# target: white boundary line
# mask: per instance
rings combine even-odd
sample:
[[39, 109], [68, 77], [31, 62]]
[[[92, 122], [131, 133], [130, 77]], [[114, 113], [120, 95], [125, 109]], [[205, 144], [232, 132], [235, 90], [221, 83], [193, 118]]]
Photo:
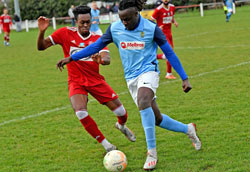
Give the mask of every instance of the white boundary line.
[[222, 48], [231, 48], [246, 47], [250, 47], [250, 44], [241, 44], [237, 45], [233, 45], [221, 46], [212, 46], [198, 47], [194, 47], [190, 46], [186, 47], [174, 47], [174, 49], [207, 49]]
[[228, 30], [222, 30], [210, 32], [203, 32], [192, 34], [182, 35], [184, 36], [178, 37], [174, 37], [174, 40], [186, 39], [187, 38], [195, 37], [209, 34], [221, 33], [221, 32], [225, 33], [223, 32], [231, 32], [238, 31], [242, 31], [250, 29], [249, 27], [245, 27], [245, 28], [232, 29]]
[[[45, 111], [35, 114], [27, 116], [23, 116], [23, 117], [10, 120], [0, 123], [0, 127], [1, 126], [11, 123], [24, 120], [31, 118], [35, 118], [40, 116], [45, 115], [52, 112], [55, 112], [70, 108], [72, 106], [68, 105], [66, 106], [60, 107], [53, 109]], [[225, 67], [219, 68], [215, 70], [207, 72], [205, 72], [195, 75], [188, 77], [191, 78], [195, 78], [199, 77], [213, 73], [221, 72], [221, 71], [229, 69], [234, 68], [245, 65], [250, 64], [250, 61], [245, 61], [247, 62], [238, 63], [240, 64], [230, 65]], [[162, 82], [159, 84], [168, 84], [178, 82], [182, 79], [178, 79], [173, 81], [168, 81]], [[128, 92], [128, 91], [118, 94], [120, 95], [127, 94]], [[93, 100], [95, 99], [91, 100], [88, 102], [92, 102], [96, 100]]]

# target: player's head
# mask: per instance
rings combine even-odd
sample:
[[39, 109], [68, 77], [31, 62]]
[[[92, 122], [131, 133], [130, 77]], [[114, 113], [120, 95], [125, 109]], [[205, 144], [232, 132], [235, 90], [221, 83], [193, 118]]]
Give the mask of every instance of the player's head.
[[8, 9], [6, 8], [3, 9], [3, 14], [6, 14], [4, 15], [8, 14]]
[[97, 8], [97, 4], [94, 0], [92, 3], [92, 9], [96, 10]]
[[119, 16], [121, 20], [124, 25], [128, 30], [134, 30], [139, 20], [139, 10], [140, 12], [143, 8], [146, 1], [147, 0], [121, 0], [119, 4]]
[[163, 4], [167, 6], [169, 4], [170, 0], [162, 0]]
[[81, 35], [87, 35], [89, 34], [89, 30], [91, 25], [91, 8], [87, 6], [81, 5], [74, 8], [73, 12], [75, 17], [78, 29], [78, 31], [79, 31]]

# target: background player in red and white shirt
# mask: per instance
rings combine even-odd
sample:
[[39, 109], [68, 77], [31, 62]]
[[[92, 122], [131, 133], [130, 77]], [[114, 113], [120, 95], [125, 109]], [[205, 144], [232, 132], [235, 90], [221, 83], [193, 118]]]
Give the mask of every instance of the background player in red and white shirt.
[[[118, 98], [117, 94], [113, 90], [106, 82], [103, 76], [99, 74], [99, 63], [106, 65], [110, 63], [110, 56], [107, 47], [106, 47], [94, 56], [80, 60], [76, 62], [73, 62], [67, 65], [68, 75], [69, 97], [73, 108], [78, 118], [88, 133], [100, 143], [101, 143], [107, 152], [108, 152], [117, 148], [106, 140], [95, 122], [90, 116], [87, 111], [88, 93], [98, 100], [100, 104], [104, 104], [117, 115], [118, 121], [116, 124], [116, 128], [120, 130], [131, 141], [135, 141], [136, 138], [132, 131], [127, 128], [125, 124], [127, 120], [127, 112]], [[38, 18], [39, 34], [37, 44], [39, 50], [44, 50], [53, 45], [57, 44], [61, 45], [64, 53], [64, 56], [67, 57], [79, 51], [97, 40], [100, 36], [92, 33], [89, 31], [91, 24], [91, 9], [86, 6], [78, 6], [73, 11], [76, 19], [77, 27], [64, 27], [56, 31], [50, 36], [44, 40], [44, 34], [49, 25], [49, 19], [42, 17]]]
[[[171, 29], [172, 23], [177, 27], [178, 27], [178, 23], [176, 21], [174, 17], [175, 11], [175, 7], [174, 5], [169, 3], [170, 0], [162, 0], [163, 3], [155, 9], [155, 10], [151, 17], [154, 20], [156, 20], [157, 24], [161, 29], [166, 37], [170, 45], [174, 48], [172, 34]], [[167, 62], [167, 75], [164, 77], [167, 79], [175, 79], [177, 78], [173, 76], [172, 71], [172, 67], [168, 61]], [[158, 54], [157, 57], [157, 59], [166, 59], [166, 58], [164, 54]]]
[[5, 7], [3, 10], [3, 15], [1, 15], [0, 19], [0, 23], [2, 30], [3, 28], [4, 36], [4, 44], [5, 46], [9, 46], [10, 45], [9, 40], [10, 42], [10, 32], [11, 32], [10, 28], [12, 25], [11, 17], [8, 15], [8, 11]]

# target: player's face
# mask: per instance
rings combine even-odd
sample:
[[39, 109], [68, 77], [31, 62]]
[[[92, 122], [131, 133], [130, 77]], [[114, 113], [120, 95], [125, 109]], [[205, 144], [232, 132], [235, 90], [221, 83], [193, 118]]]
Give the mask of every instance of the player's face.
[[6, 9], [4, 9], [3, 12], [5, 15], [8, 14], [8, 10]]
[[92, 7], [95, 11], [97, 8], [97, 4], [96, 3], [92, 3]]
[[130, 8], [120, 11], [119, 12], [119, 16], [122, 22], [126, 28], [126, 29], [131, 30], [135, 29], [135, 27], [137, 24], [139, 20], [137, 19], [139, 19], [138, 12], [134, 9], [136, 8]]
[[79, 31], [81, 35], [88, 35], [89, 33], [90, 28], [91, 24], [91, 18], [90, 14], [79, 14], [77, 20], [78, 31]]
[[171, 0], [162, 0], [162, 1], [164, 5], [168, 5], [170, 1]]

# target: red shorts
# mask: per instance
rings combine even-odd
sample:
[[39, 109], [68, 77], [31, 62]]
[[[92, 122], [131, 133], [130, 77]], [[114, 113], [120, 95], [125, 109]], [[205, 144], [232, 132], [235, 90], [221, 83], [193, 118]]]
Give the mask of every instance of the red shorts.
[[70, 81], [69, 84], [69, 97], [70, 97], [77, 94], [81, 94], [88, 95], [89, 92], [95, 99], [99, 101], [100, 104], [103, 104], [110, 101], [117, 99], [118, 97], [117, 95], [111, 87], [104, 81], [101, 83], [95, 86], [85, 86], [78, 84], [80, 83]]
[[3, 28], [3, 32], [5, 32], [10, 33], [10, 31], [11, 33], [10, 28]]

